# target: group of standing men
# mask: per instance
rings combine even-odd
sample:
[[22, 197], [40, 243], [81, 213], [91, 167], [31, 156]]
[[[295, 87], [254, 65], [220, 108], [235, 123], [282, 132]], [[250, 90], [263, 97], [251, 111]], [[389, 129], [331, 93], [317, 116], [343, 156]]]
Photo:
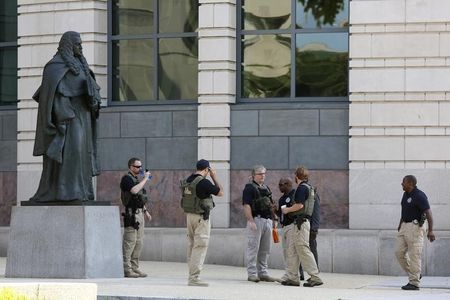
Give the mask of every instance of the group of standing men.
[[[309, 172], [303, 165], [295, 170], [295, 189], [290, 178], [280, 178], [279, 189], [283, 194], [276, 205], [273, 200], [270, 188], [264, 184], [266, 169], [262, 164], [253, 168], [250, 182], [245, 185], [242, 197], [243, 210], [247, 221], [246, 231], [247, 239], [246, 254], [248, 281], [255, 282], [263, 281], [272, 282], [277, 281], [286, 286], [299, 286], [304, 277], [303, 270], [311, 277], [302, 285], [308, 288], [324, 284], [319, 276], [317, 248], [317, 237], [320, 220], [320, 199], [315, 188], [309, 184]], [[208, 161], [201, 158], [196, 165], [196, 172], [181, 182], [182, 199], [181, 205], [186, 214], [188, 243], [187, 260], [189, 269], [188, 286], [208, 286], [209, 284], [199, 279], [208, 248], [211, 227], [210, 212], [215, 206], [212, 195], [220, 197], [224, 195], [224, 191]], [[421, 257], [425, 232], [424, 221], [428, 221], [427, 236], [431, 243], [435, 240], [432, 215], [426, 195], [417, 188], [417, 180], [412, 174], [404, 177], [402, 184], [404, 192], [401, 203], [402, 209], [397, 238], [396, 256], [402, 268], [408, 273], [409, 283], [401, 288], [407, 290], [418, 290], [421, 277]], [[152, 176], [148, 170], [143, 171], [141, 161], [137, 158], [131, 158], [128, 162], [129, 171], [121, 180], [121, 200], [125, 207], [124, 220], [123, 255], [125, 277], [147, 277], [139, 268], [139, 259], [142, 248], [142, 242], [145, 219], [151, 220], [151, 216], [146, 207], [148, 199], [144, 185]], [[278, 221], [281, 225], [283, 254], [286, 265], [285, 273], [281, 279], [271, 277], [268, 273], [268, 266], [273, 230], [277, 230]], [[143, 179], [139, 182], [138, 174], [143, 175]], [[208, 174], [213, 182], [207, 179]]]

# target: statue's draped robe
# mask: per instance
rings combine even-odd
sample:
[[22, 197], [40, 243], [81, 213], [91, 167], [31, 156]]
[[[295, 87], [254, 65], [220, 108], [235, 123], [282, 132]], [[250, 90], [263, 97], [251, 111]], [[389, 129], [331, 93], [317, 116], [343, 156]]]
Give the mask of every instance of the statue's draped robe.
[[[87, 201], [94, 200], [92, 177], [99, 175], [96, 141], [96, 126], [97, 112], [91, 108], [92, 96], [89, 96], [87, 77], [94, 74], [86, 75], [83, 71], [81, 63], [78, 59], [74, 59], [79, 65], [80, 73], [76, 76], [68, 67], [58, 53], [53, 59], [48, 62], [44, 69], [42, 83], [40, 87], [33, 97], [39, 104], [35, 143], [33, 152], [34, 156], [43, 156], [43, 169], [37, 193], [29, 200], [37, 202], [70, 201], [75, 200]], [[94, 81], [96, 97], [99, 97], [99, 88], [94, 79], [90, 77], [90, 85]]]

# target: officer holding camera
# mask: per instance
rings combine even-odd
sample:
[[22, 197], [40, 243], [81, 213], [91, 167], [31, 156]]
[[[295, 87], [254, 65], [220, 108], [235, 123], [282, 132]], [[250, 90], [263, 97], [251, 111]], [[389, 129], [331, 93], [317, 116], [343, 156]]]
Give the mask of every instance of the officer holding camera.
[[[214, 205], [212, 195], [220, 197], [224, 195], [223, 189], [217, 178], [216, 171], [211, 168], [209, 162], [204, 159], [200, 159], [196, 165], [196, 172], [192, 174], [186, 179], [181, 182], [181, 189], [182, 195], [181, 206], [186, 214], [187, 220], [187, 230], [188, 244], [187, 259], [189, 270], [188, 286], [207, 286], [209, 284], [199, 279], [200, 272], [201, 272], [206, 255], [209, 241], [211, 225], [210, 220], [210, 212]], [[214, 184], [205, 177], [210, 176]]]
[[151, 174], [147, 169], [143, 174], [143, 179], [139, 181], [138, 176], [142, 170], [142, 164], [139, 158], [131, 158], [128, 162], [128, 173], [122, 177], [120, 185], [121, 191], [121, 199], [122, 203], [125, 207], [125, 212], [122, 214], [124, 218], [123, 253], [124, 276], [132, 278], [145, 277], [148, 275], [139, 269], [139, 259], [143, 244], [143, 239], [145, 223], [144, 216], [151, 222], [151, 215], [147, 210], [145, 205], [148, 201], [146, 190], [144, 188], [145, 183], [151, 178]]

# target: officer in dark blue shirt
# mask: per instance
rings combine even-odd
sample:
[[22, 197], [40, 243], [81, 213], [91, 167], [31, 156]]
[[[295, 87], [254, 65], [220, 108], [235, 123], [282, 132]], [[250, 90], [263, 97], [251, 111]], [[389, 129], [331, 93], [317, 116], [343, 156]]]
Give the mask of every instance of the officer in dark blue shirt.
[[435, 239], [433, 228], [433, 220], [432, 215], [427, 197], [424, 192], [417, 188], [417, 178], [412, 175], [408, 175], [403, 178], [402, 185], [404, 192], [401, 203], [402, 208], [396, 243], [396, 249], [395, 253], [398, 261], [404, 271], [408, 274], [409, 280], [408, 284], [402, 287], [403, 290], [419, 290], [419, 286], [421, 275], [421, 259], [425, 230], [423, 225], [425, 218], [428, 222], [428, 230], [427, 237], [432, 243]]

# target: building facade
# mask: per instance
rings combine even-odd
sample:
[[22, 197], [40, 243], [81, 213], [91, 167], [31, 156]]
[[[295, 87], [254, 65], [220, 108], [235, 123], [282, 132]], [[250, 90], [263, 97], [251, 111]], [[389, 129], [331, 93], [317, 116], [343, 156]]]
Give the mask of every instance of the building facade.
[[[71, 30], [81, 32], [84, 53], [102, 89], [103, 106], [99, 121], [99, 152], [103, 174], [96, 178], [97, 200], [119, 204], [119, 183], [129, 157], [138, 156], [153, 173], [151, 196], [154, 219], [148, 231], [153, 233], [147, 254], [148, 259], [181, 259], [183, 250], [174, 251], [172, 256], [164, 248], [177, 248], [167, 239], [184, 236], [185, 219], [180, 207], [179, 181], [191, 172], [198, 158], [208, 159], [217, 170], [226, 192], [225, 197], [217, 199], [211, 222], [223, 241], [213, 244], [209, 262], [242, 264], [243, 256], [226, 262], [213, 248], [241, 236], [245, 221], [241, 208], [241, 194], [254, 164], [264, 164], [267, 169], [267, 183], [278, 198], [277, 182], [283, 176], [292, 177], [296, 166], [303, 164], [311, 170], [311, 182], [318, 187], [322, 202], [321, 267], [322, 271], [380, 274], [402, 273], [392, 263], [394, 238], [400, 215], [401, 181], [404, 175], [416, 174], [421, 188], [429, 195], [439, 239], [425, 248], [425, 269], [428, 274], [448, 275], [449, 263], [442, 264], [443, 250], [450, 242], [449, 200], [450, 138], [450, 17], [445, 13], [450, 7], [446, 0], [339, 0], [325, 9], [315, 0], [141, 0], [87, 1], [19, 0], [4, 2], [0, 16], [0, 186], [1, 225], [8, 227], [10, 208], [34, 195], [40, 178], [41, 158], [32, 156], [38, 104], [30, 98], [39, 86], [44, 65], [53, 56], [62, 33]], [[276, 250], [271, 263], [282, 265]]]

